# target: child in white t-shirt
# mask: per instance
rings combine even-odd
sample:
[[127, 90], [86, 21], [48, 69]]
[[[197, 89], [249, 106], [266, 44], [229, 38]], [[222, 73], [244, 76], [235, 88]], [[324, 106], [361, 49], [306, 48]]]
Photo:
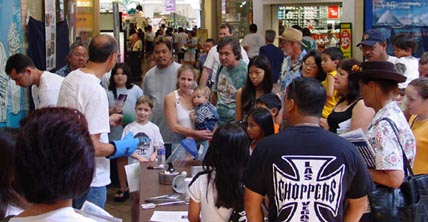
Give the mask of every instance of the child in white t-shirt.
[[[164, 144], [160, 131], [158, 126], [151, 122], [149, 119], [153, 111], [153, 101], [150, 97], [146, 96], [142, 96], [137, 99], [135, 108], [136, 116], [136, 121], [129, 124], [124, 128], [122, 138], [130, 132], [134, 133], [135, 137], [139, 137], [142, 142], [137, 149], [131, 156], [128, 160], [129, 163], [143, 162], [150, 161], [155, 161], [157, 156], [157, 147], [155, 146], [160, 146]], [[138, 221], [139, 215], [139, 190], [131, 194], [132, 198], [131, 213], [133, 221]]]
[[408, 83], [415, 79], [419, 77], [418, 66], [418, 60], [414, 57], [412, 55], [416, 48], [416, 42], [409, 36], [405, 34], [400, 34], [393, 38], [394, 55], [397, 57], [396, 66], [399, 62], [405, 66], [405, 70], [402, 70], [404, 75], [407, 77], [406, 81], [403, 83], [399, 83], [399, 88], [404, 89], [407, 87]]

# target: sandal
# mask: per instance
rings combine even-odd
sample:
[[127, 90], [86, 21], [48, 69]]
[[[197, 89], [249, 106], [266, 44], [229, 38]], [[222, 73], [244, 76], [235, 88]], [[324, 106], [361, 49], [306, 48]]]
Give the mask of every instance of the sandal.
[[117, 202], [123, 202], [130, 197], [129, 192], [129, 190], [124, 191], [120, 190], [118, 190], [115, 195], [114, 197], [114, 201]]

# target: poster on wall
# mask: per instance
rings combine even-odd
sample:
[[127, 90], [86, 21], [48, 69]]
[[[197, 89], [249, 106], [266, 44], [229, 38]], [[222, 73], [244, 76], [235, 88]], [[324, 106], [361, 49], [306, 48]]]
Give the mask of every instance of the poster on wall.
[[22, 36], [21, 9], [21, 0], [0, 0], [0, 33], [4, 33], [4, 35], [0, 35], [0, 127], [18, 127], [20, 119], [25, 115], [25, 103], [24, 90], [15, 84], [15, 81], [11, 80], [4, 71], [7, 60], [8, 57], [17, 53], [22, 52]]
[[56, 66], [56, 49], [55, 45], [56, 35], [56, 26], [55, 1], [49, 0], [45, 0], [45, 25], [46, 47], [46, 70], [51, 70], [55, 68]]
[[352, 39], [352, 23], [340, 23], [340, 48], [343, 53], [343, 57], [348, 59], [352, 58], [352, 44], [353, 46]]
[[415, 40], [418, 46], [414, 55], [419, 58], [423, 52], [428, 51], [428, 1], [424, 0], [366, 0], [366, 19], [367, 17], [366, 29], [373, 28], [380, 29], [384, 34], [385, 32], [388, 42], [388, 46], [387, 50], [388, 54], [393, 55], [393, 47], [391, 42], [394, 37], [401, 33], [407, 34]]

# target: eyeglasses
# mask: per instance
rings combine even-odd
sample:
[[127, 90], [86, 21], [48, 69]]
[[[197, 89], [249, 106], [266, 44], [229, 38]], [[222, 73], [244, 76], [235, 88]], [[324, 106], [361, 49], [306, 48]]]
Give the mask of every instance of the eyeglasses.
[[318, 66], [315, 64], [314, 63], [310, 64], [311, 63], [304, 62], [303, 65], [308, 68], [313, 69], [318, 69]]

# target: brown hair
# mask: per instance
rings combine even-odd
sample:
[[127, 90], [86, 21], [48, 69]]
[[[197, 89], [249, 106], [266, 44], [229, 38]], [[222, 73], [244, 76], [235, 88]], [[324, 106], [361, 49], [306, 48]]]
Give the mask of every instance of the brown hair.
[[136, 106], [135, 104], [136, 107], [141, 104], [147, 104], [152, 110], [153, 108], [153, 99], [151, 97], [147, 96], [142, 96], [138, 97], [138, 98], [136, 102]]

